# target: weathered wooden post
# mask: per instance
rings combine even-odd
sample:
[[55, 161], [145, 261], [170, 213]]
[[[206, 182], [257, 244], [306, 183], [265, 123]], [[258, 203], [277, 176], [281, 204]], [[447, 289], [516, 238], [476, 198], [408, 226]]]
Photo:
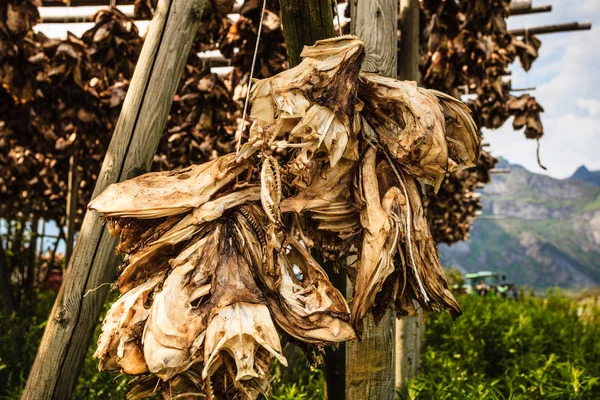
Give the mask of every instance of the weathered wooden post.
[[[334, 36], [332, 4], [330, 0], [280, 0], [282, 23], [290, 67], [294, 67], [301, 61], [300, 54], [305, 45], [312, 45], [318, 40], [329, 38]], [[328, 399], [342, 399], [345, 388], [345, 344], [340, 344], [337, 349], [327, 349], [324, 357], [325, 367], [326, 395]], [[325, 263], [324, 267], [327, 272], [332, 283], [343, 293], [345, 292], [346, 278], [342, 273], [336, 273], [331, 265]]]
[[[150, 166], [160, 140], [176, 90], [207, 0], [160, 0], [140, 55], [120, 116], [93, 193], [94, 198], [112, 183], [128, 179], [146, 171]], [[65, 278], [51, 314], [23, 395], [23, 399], [53, 400], [70, 398], [109, 288], [100, 286], [113, 280], [117, 260], [114, 252], [115, 238], [111, 238], [97, 213], [88, 210], [84, 218], [79, 238], [72, 255]]]
[[[398, 78], [404, 80], [419, 81], [419, 19], [420, 9], [419, 0], [400, 0], [400, 29], [401, 35], [398, 65]], [[421, 344], [424, 327], [421, 323], [423, 313], [419, 312], [416, 317], [407, 317], [397, 320], [396, 327], [396, 344], [397, 348], [396, 369], [396, 386], [402, 387], [416, 375], [419, 362]]]
[[66, 244], [66, 262], [68, 263], [72, 255], [75, 238], [75, 220], [77, 211], [78, 197], [78, 187], [79, 185], [77, 173], [77, 150], [75, 150], [73, 154], [70, 156], [69, 161], [68, 184], [66, 214], [67, 233]]
[[334, 37], [332, 3], [330, 0], [280, 0], [281, 14], [284, 35], [287, 51], [288, 60], [291, 68], [297, 65], [301, 62], [300, 54], [305, 45], [312, 45], [318, 40]]
[[[395, 360], [396, 356], [395, 345], [395, 318], [394, 313], [388, 310], [379, 324], [375, 326], [370, 315], [365, 319], [365, 328], [361, 342], [351, 342], [346, 345], [346, 400], [376, 399], [381, 400], [390, 400], [395, 399]], [[397, 74], [397, 28], [398, 0], [351, 0], [351, 32], [360, 38], [366, 44], [366, 57], [363, 63], [362, 69], [368, 71], [395, 78]]]

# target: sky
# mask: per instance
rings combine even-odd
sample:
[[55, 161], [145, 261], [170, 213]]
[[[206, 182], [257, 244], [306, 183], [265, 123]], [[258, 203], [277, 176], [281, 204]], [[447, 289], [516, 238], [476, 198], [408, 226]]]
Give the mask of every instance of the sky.
[[545, 172], [538, 166], [536, 156], [536, 141], [526, 139], [523, 132], [513, 131], [511, 119], [499, 130], [485, 131], [485, 141], [490, 143], [489, 149], [494, 156], [501, 156], [510, 162], [519, 164], [536, 173], [542, 173], [558, 178], [568, 178], [579, 166], [584, 165], [591, 170], [600, 170], [600, 0], [533, 0], [533, 5], [553, 4], [553, 12], [510, 17], [508, 23], [510, 29], [569, 22], [592, 22], [592, 30], [538, 35], [543, 44], [539, 51], [539, 56], [528, 73], [524, 72], [517, 61], [511, 67], [513, 88], [536, 87], [532, 94], [545, 109], [541, 116], [545, 134], [540, 141], [540, 155], [542, 163], [549, 169]]

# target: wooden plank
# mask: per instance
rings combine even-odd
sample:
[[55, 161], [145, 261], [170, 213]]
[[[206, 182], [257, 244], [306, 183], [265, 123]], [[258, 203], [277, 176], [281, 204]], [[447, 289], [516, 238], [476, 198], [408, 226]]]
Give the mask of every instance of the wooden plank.
[[[112, 139], [101, 169], [92, 198], [97, 196], [111, 183], [128, 179], [147, 171], [158, 146], [175, 93], [207, 0], [161, 0], [159, 4], [146, 39]], [[85, 215], [80, 234], [64, 280], [50, 317], [23, 395], [23, 399], [65, 399], [70, 398], [109, 287], [100, 285], [113, 281], [116, 272], [115, 239], [110, 237], [96, 212], [88, 211]]]
[[424, 325], [420, 322], [422, 318], [422, 312], [419, 312], [418, 316], [414, 317], [405, 317], [397, 320], [396, 331], [397, 358], [396, 371], [396, 383], [398, 387], [403, 388], [409, 380], [415, 377], [418, 371], [422, 339], [424, 332]]
[[[362, 340], [346, 343], [346, 400], [376, 399], [381, 400], [390, 400], [395, 399], [395, 360], [396, 356], [395, 347], [395, 317], [393, 312], [388, 310], [376, 327], [370, 314], [364, 320], [365, 325]], [[373, 72], [392, 77], [397, 77], [397, 28], [398, 0], [351, 0], [349, 5], [351, 9], [351, 32], [365, 42], [366, 54], [362, 69], [366, 71]], [[351, 289], [346, 294], [351, 297]]]
[[519, 10], [526, 10], [531, 8], [532, 6], [532, 0], [512, 0], [510, 5], [509, 8], [510, 12], [512, 13]]
[[420, 11], [419, 0], [400, 0], [400, 14], [399, 26], [401, 34], [400, 39], [400, 49], [398, 57], [398, 78], [404, 80], [408, 80], [419, 81], [419, 35], [420, 37], [419, 21]]

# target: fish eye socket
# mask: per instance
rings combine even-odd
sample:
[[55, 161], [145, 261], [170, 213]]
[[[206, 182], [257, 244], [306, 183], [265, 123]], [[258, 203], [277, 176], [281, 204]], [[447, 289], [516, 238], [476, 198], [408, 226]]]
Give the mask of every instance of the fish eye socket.
[[292, 267], [293, 272], [297, 279], [301, 281], [305, 280], [304, 279], [304, 276], [302, 271], [298, 265], [294, 264]]

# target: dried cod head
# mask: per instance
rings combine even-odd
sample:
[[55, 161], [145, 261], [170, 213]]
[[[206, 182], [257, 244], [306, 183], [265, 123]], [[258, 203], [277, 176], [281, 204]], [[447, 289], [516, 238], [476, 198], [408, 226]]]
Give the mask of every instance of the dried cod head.
[[308, 161], [317, 151], [326, 150], [330, 155], [331, 164], [335, 165], [346, 151], [346, 147], [351, 138], [357, 87], [355, 83], [364, 57], [364, 43], [354, 36], [344, 36], [339, 38], [317, 41], [314, 46], [306, 47], [302, 53], [303, 61], [297, 66], [273, 77], [254, 82], [250, 96], [252, 104], [251, 118], [255, 121], [250, 130], [250, 138], [240, 151], [240, 157], [245, 158], [262, 148], [277, 147], [298, 147], [302, 149], [298, 159]]
[[[112, 234], [121, 233], [119, 250], [129, 254], [117, 283], [123, 295], [106, 318], [97, 353], [101, 367], [139, 375], [128, 397], [135, 398], [152, 395], [156, 389], [212, 397], [253, 399], [267, 392], [270, 382], [269, 365], [274, 359], [286, 365], [281, 349], [281, 337], [314, 349], [355, 339], [362, 329], [362, 319], [370, 312], [377, 318], [390, 306], [401, 316], [414, 312], [416, 304], [426, 311], [447, 310], [455, 317], [461, 310], [448, 289], [423, 211], [418, 181], [438, 186], [446, 172], [475, 164], [479, 156], [479, 138], [465, 105], [443, 93], [417, 88], [416, 84], [360, 72], [365, 45], [353, 35], [319, 41], [303, 50], [301, 65], [267, 79], [254, 82], [250, 95], [252, 124], [249, 139], [236, 154], [229, 154], [210, 162], [174, 172], [153, 173], [111, 186], [90, 204], [90, 208], [104, 214]], [[352, 309], [313, 255], [316, 251], [337, 262], [354, 282]], [[353, 265], [342, 264], [354, 250], [359, 260]], [[287, 155], [276, 159], [277, 149], [287, 149]], [[251, 172], [262, 162], [259, 177]]]
[[[417, 87], [416, 82], [400, 81], [370, 73], [361, 73], [359, 81], [359, 97], [365, 103], [363, 113], [366, 123], [374, 130], [378, 141], [393, 158], [410, 174], [438, 188], [446, 173], [454, 171], [460, 166], [473, 166], [478, 161], [480, 144], [475, 125], [470, 116], [468, 108], [461, 103], [442, 93]], [[449, 121], [450, 129], [445, 125]]]

